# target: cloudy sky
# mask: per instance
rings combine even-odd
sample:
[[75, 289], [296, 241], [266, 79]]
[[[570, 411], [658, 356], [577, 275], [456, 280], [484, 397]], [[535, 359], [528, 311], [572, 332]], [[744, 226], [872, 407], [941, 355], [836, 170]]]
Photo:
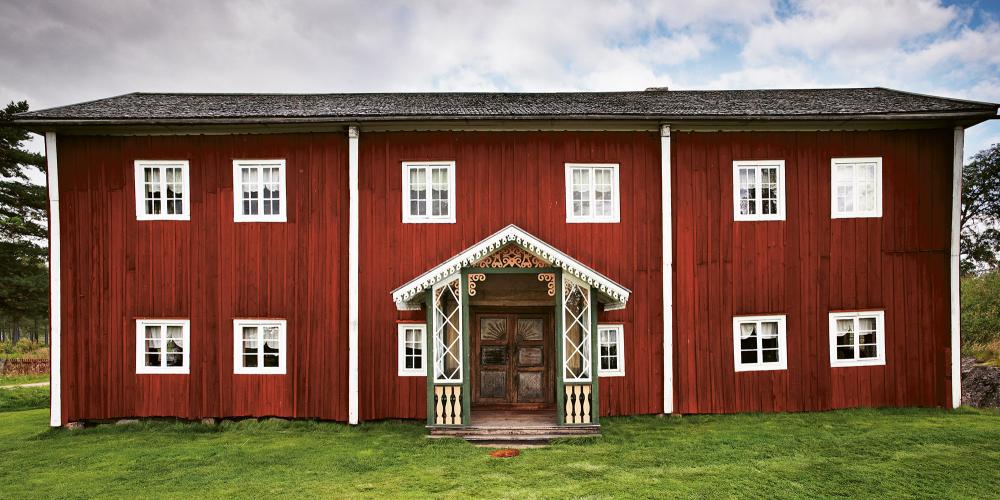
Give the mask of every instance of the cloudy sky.
[[[0, 0], [0, 101], [27, 99], [33, 110], [136, 91], [249, 92], [426, 91], [537, 91], [642, 89], [653, 85], [681, 89], [878, 86], [1000, 103], [1000, 2], [987, 0], [964, 2], [917, 0], [875, 2], [871, 0], [771, 0], [551, 1], [523, 0], [481, 2], [435, 1], [280, 1]], [[988, 123], [967, 131], [967, 154], [1000, 141], [1000, 124]]]

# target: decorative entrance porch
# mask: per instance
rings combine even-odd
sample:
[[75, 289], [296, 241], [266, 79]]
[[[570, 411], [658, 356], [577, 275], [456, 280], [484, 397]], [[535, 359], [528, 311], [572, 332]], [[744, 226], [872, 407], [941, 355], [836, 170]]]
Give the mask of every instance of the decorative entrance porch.
[[392, 292], [399, 309], [423, 309], [427, 315], [428, 389], [428, 425], [433, 436], [454, 436], [483, 441], [505, 436], [535, 436], [528, 441], [568, 435], [591, 435], [599, 433], [597, 318], [600, 309], [624, 309], [630, 291], [513, 225], [507, 227]]

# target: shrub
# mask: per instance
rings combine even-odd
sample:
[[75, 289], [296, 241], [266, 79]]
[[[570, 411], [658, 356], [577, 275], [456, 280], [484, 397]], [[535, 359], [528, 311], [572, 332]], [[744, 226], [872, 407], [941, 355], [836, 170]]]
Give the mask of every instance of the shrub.
[[1000, 269], [978, 276], [963, 278], [961, 292], [961, 330], [963, 343], [982, 345], [990, 344], [1000, 340]]

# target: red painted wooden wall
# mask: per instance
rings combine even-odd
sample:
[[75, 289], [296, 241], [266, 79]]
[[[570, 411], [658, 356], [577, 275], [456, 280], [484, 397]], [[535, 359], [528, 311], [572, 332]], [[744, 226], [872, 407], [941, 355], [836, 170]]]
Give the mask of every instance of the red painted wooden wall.
[[[861, 406], [943, 406], [950, 405], [949, 256], [952, 130], [879, 132], [725, 133], [674, 133], [672, 150], [675, 242], [675, 409], [682, 413], [819, 410]], [[733, 223], [732, 186], [733, 160], [784, 159], [786, 163], [786, 221]], [[883, 218], [830, 219], [831, 157], [883, 156]], [[885, 309], [886, 366], [830, 368], [828, 315], [831, 310]], [[787, 371], [734, 372], [732, 315], [767, 313], [787, 314], [788, 364]]]
[[[627, 310], [602, 314], [600, 320], [625, 323], [627, 377], [601, 379], [600, 393], [602, 414], [662, 413], [662, 291], [660, 220], [660, 144], [658, 133], [444, 132], [440, 133], [362, 133], [360, 141], [361, 191], [361, 259], [360, 406], [362, 419], [394, 417], [423, 418], [427, 409], [424, 377], [397, 377], [396, 322], [401, 319], [423, 319], [423, 312], [397, 312], [389, 292], [510, 223], [515, 224], [632, 290]], [[401, 224], [401, 162], [411, 160], [454, 160], [456, 164], [457, 222], [453, 224]], [[566, 224], [564, 168], [565, 162], [608, 162], [620, 164], [621, 224]]]
[[[59, 136], [62, 257], [63, 422], [129, 416], [287, 416], [347, 420], [347, 307], [345, 287], [347, 268], [347, 182], [346, 133], [323, 134], [143, 137]], [[287, 159], [288, 223], [233, 223], [232, 160], [241, 158], [283, 158]], [[137, 159], [189, 159], [192, 201], [190, 221], [136, 221], [132, 162]], [[135, 319], [139, 317], [182, 317], [191, 319], [191, 375], [135, 375]], [[233, 375], [233, 322], [234, 317], [286, 317], [289, 354], [287, 375]]]

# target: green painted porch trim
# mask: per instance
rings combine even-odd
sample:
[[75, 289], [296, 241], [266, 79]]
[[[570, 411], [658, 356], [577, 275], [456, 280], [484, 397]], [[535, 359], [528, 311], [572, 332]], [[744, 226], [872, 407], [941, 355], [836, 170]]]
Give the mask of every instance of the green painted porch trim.
[[468, 280], [469, 268], [461, 270], [459, 287], [461, 300], [461, 311], [462, 319], [460, 327], [461, 328], [462, 356], [462, 425], [466, 426], [471, 424], [471, 376], [469, 363], [471, 346], [470, 337], [470, 301], [468, 291]]
[[592, 405], [591, 414], [592, 424], [600, 424], [599, 385], [599, 365], [600, 361], [599, 350], [598, 319], [598, 309], [600, 306], [597, 301], [597, 292], [591, 286], [590, 291], [591, 329], [591, 372], [592, 388], [591, 399]]
[[562, 270], [558, 267], [521, 268], [479, 268], [471, 267], [469, 268], [463, 268], [463, 273], [474, 274], [528, 274], [555, 273]]
[[556, 402], [558, 425], [565, 425], [564, 390], [564, 380], [563, 327], [564, 318], [563, 303], [564, 292], [563, 287], [563, 274], [560, 268], [555, 277], [557, 291], [555, 303], [555, 320], [556, 364], [557, 375], [556, 380]]
[[427, 426], [434, 425], [435, 416], [434, 403], [434, 377], [433, 328], [433, 293], [426, 293], [425, 307], [426, 317], [426, 331], [425, 335], [426, 347], [426, 354], [425, 358], [427, 373], [426, 385], [427, 399]]

